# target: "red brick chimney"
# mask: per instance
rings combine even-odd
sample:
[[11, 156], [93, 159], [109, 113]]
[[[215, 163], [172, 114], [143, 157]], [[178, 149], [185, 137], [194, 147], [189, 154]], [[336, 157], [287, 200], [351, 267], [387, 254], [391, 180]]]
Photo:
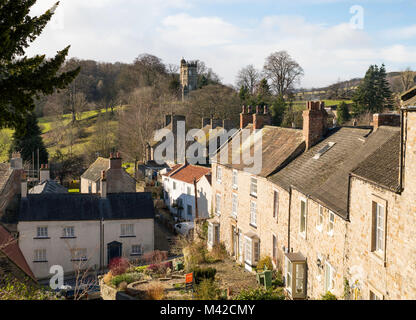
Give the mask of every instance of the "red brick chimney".
[[240, 115], [240, 129], [241, 129], [245, 128], [248, 124], [252, 123], [253, 118], [251, 114], [251, 106], [246, 107], [246, 106], [243, 105], [242, 108], [242, 112]]
[[121, 169], [122, 165], [122, 160], [119, 152], [115, 153], [110, 153], [110, 169]]
[[256, 108], [256, 112], [257, 113], [253, 114], [253, 128], [254, 130], [258, 129], [262, 129], [265, 125], [271, 125], [271, 117], [268, 111], [268, 107], [266, 106], [264, 106], [263, 111], [262, 113], [259, 106], [257, 106]]
[[373, 123], [374, 131], [378, 129], [381, 126], [390, 126], [399, 127], [400, 125], [400, 114], [383, 114], [375, 113], [377, 114], [373, 114]]
[[310, 149], [314, 145], [321, 140], [327, 129], [327, 119], [328, 115], [324, 107], [324, 102], [318, 101], [307, 101], [307, 109], [303, 113], [303, 134], [306, 145], [306, 150]]

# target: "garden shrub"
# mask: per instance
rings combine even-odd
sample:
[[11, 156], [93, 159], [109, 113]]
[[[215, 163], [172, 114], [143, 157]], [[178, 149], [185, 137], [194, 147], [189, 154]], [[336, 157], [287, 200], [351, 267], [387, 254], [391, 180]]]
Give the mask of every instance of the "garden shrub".
[[3, 275], [0, 279], [0, 300], [58, 300], [57, 294], [49, 289], [44, 288], [36, 284], [33, 284], [29, 278], [25, 278], [23, 281], [19, 280], [14, 277], [10, 275]]
[[221, 295], [221, 291], [218, 287], [218, 286], [216, 282], [211, 280], [212, 279], [203, 279], [199, 284], [198, 286], [197, 284], [195, 295], [198, 300], [217, 300], [219, 299]]
[[213, 281], [217, 272], [218, 271], [214, 268], [196, 268], [193, 270], [194, 276], [194, 280], [195, 284], [199, 285], [203, 280], [209, 280]]
[[186, 270], [190, 271], [194, 268], [198, 266], [198, 265], [206, 262], [207, 252], [206, 246], [203, 242], [197, 241], [199, 242], [194, 242], [190, 243], [187, 247], [185, 247], [183, 251], [185, 258], [185, 262]]
[[209, 252], [209, 256], [213, 258], [214, 262], [221, 261], [223, 261], [227, 256], [227, 252], [224, 243], [220, 243], [214, 245], [210, 253]]
[[265, 269], [268, 270], [273, 270], [273, 266], [271, 257], [270, 256], [266, 256], [262, 258], [261, 258], [257, 265], [257, 271], [264, 271]]
[[276, 289], [269, 289], [267, 290], [263, 288], [256, 288], [254, 289], [250, 289], [244, 290], [239, 293], [235, 299], [236, 300], [284, 300], [285, 296], [282, 288]]
[[113, 277], [112, 273], [110, 270], [108, 273], [104, 275], [103, 279], [104, 283], [108, 285], [110, 284]]
[[139, 266], [134, 268], [135, 272], [144, 273], [144, 271], [150, 266]]
[[165, 260], [167, 260], [168, 256], [168, 252], [167, 251], [163, 251], [155, 250], [155, 251], [148, 253], [144, 254], [142, 259], [148, 264], [158, 264]]
[[123, 282], [127, 282], [125, 283], [129, 284], [133, 282], [138, 281], [142, 279], [142, 275], [139, 273], [127, 273], [119, 275], [113, 277], [111, 280], [111, 284], [116, 287], [117, 287]]
[[162, 284], [158, 283], [151, 284], [148, 288], [146, 292], [147, 294], [147, 298], [150, 300], [163, 300], [164, 296], [164, 287]]
[[337, 297], [329, 291], [327, 292], [323, 295], [322, 296], [322, 300], [337, 300]]
[[113, 276], [122, 275], [120, 274], [126, 273], [130, 266], [129, 260], [123, 257], [118, 257], [120, 258], [115, 258], [111, 260], [109, 264], [109, 268]]
[[272, 285], [276, 287], [283, 287], [284, 285], [284, 283], [281, 271], [276, 271], [274, 275], [274, 278], [272, 282]]

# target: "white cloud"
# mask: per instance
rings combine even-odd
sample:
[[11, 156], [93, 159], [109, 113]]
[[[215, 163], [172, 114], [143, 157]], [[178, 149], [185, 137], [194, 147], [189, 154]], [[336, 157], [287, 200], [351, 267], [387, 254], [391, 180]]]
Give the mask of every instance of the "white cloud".
[[[415, 60], [411, 53], [416, 50], [394, 40], [390, 43], [370, 35], [364, 30], [354, 29], [347, 23], [330, 26], [321, 23], [312, 23], [301, 16], [273, 15], [263, 17], [260, 21], [247, 23], [242, 27], [224, 19], [220, 14], [213, 16], [197, 16], [190, 14], [191, 10], [200, 0], [155, 0], [151, 3], [147, 0], [62, 0], [56, 15], [63, 23], [52, 23], [29, 50], [27, 54], [44, 53], [50, 56], [71, 43], [71, 56], [102, 61], [117, 61], [130, 62], [141, 53], [148, 52], [158, 56], [170, 63], [178, 63], [182, 56], [188, 59], [198, 59], [203, 61], [222, 77], [225, 83], [234, 83], [238, 70], [248, 64], [253, 64], [258, 68], [262, 68], [265, 58], [274, 51], [285, 50], [305, 68], [305, 76], [301, 85], [308, 87], [330, 84], [339, 78], [346, 79], [363, 75], [370, 64], [385, 62], [387, 69], [391, 71], [401, 69]], [[33, 14], [39, 14], [53, 5], [56, 0], [42, 0], [33, 10]], [[401, 28], [403, 37], [411, 35], [414, 27]], [[230, 2], [238, 0], [215, 0]]]

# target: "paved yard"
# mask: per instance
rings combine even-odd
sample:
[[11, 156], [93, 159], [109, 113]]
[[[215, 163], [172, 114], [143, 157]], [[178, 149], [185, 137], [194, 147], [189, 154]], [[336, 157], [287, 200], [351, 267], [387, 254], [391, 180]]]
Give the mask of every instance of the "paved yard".
[[230, 288], [232, 296], [238, 294], [241, 290], [246, 289], [253, 288], [258, 286], [256, 279], [256, 275], [245, 270], [243, 266], [239, 266], [235, 261], [227, 257], [223, 262], [219, 262], [211, 264], [201, 264], [201, 267], [212, 267], [218, 270], [217, 271], [216, 278], [219, 279], [219, 284], [221, 288]]

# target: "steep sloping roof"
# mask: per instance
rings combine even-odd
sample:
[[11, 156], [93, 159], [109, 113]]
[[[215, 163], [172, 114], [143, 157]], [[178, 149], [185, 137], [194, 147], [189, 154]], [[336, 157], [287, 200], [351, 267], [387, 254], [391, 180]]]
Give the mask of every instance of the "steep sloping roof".
[[0, 163], [0, 194], [3, 192], [4, 188], [5, 187], [13, 172], [14, 171], [10, 168], [10, 164], [6, 163]]
[[170, 175], [171, 178], [174, 179], [185, 182], [186, 183], [192, 184], [194, 180], [198, 181], [204, 176], [210, 173], [211, 169], [207, 167], [205, 167], [193, 165], [188, 164], [177, 170]]
[[[274, 183], [288, 190], [291, 186], [321, 203], [344, 218], [347, 218], [348, 186], [350, 172], [354, 169], [366, 158], [374, 152], [397, 133], [398, 128], [388, 127], [381, 127], [372, 133], [370, 128], [342, 127], [330, 131], [325, 139], [297, 158], [280, 171], [268, 178]], [[323, 152], [318, 159], [316, 156], [320, 151]], [[329, 148], [329, 143], [334, 144]]]
[[55, 181], [53, 180], [47, 180], [43, 182], [38, 184], [32, 188], [28, 191], [29, 194], [33, 194], [52, 193], [68, 193], [68, 190], [64, 187]]
[[5, 255], [20, 269], [27, 275], [34, 280], [36, 279], [34, 275], [22, 253], [19, 247], [17, 242], [4, 227], [0, 225], [0, 251]]
[[164, 174], [163, 175], [163, 176], [167, 176], [168, 177], [174, 174], [177, 170], [183, 166], [182, 164], [177, 164], [173, 166], [170, 171]]
[[[260, 135], [262, 140], [262, 164], [260, 176], [266, 177], [287, 164], [292, 159], [298, 155], [304, 150], [305, 146], [302, 130], [296, 129], [270, 126], [266, 126], [254, 135], [254, 139], [244, 136], [241, 131], [234, 136], [227, 144], [222, 146], [219, 152], [214, 156], [214, 160], [221, 162], [221, 157], [226, 159], [225, 153], [228, 146], [228, 163], [222, 165], [224, 165], [239, 170], [243, 170], [247, 168], [242, 159], [242, 154], [249, 151], [254, 154], [254, 146], [259, 147]], [[239, 138], [241, 142], [240, 149], [233, 149], [233, 143]], [[240, 164], [233, 164], [233, 155], [240, 156]], [[252, 130], [254, 125], [250, 124], [245, 129]]]
[[400, 132], [397, 132], [372, 154], [359, 164], [357, 168], [352, 171], [352, 174], [356, 176], [386, 188], [394, 192], [398, 192], [400, 187], [399, 184], [400, 151]]
[[106, 158], [100, 157], [98, 157], [94, 163], [83, 173], [81, 177], [88, 180], [95, 181], [96, 181], [100, 180], [102, 171], [107, 171], [110, 167], [110, 160]]
[[133, 219], [150, 219], [154, 218], [154, 208], [151, 193], [126, 193], [108, 194], [106, 199], [101, 199], [99, 195], [89, 194], [71, 194], [33, 194], [21, 200], [18, 221], [61, 221], [98, 220], [102, 218], [106, 220]]

